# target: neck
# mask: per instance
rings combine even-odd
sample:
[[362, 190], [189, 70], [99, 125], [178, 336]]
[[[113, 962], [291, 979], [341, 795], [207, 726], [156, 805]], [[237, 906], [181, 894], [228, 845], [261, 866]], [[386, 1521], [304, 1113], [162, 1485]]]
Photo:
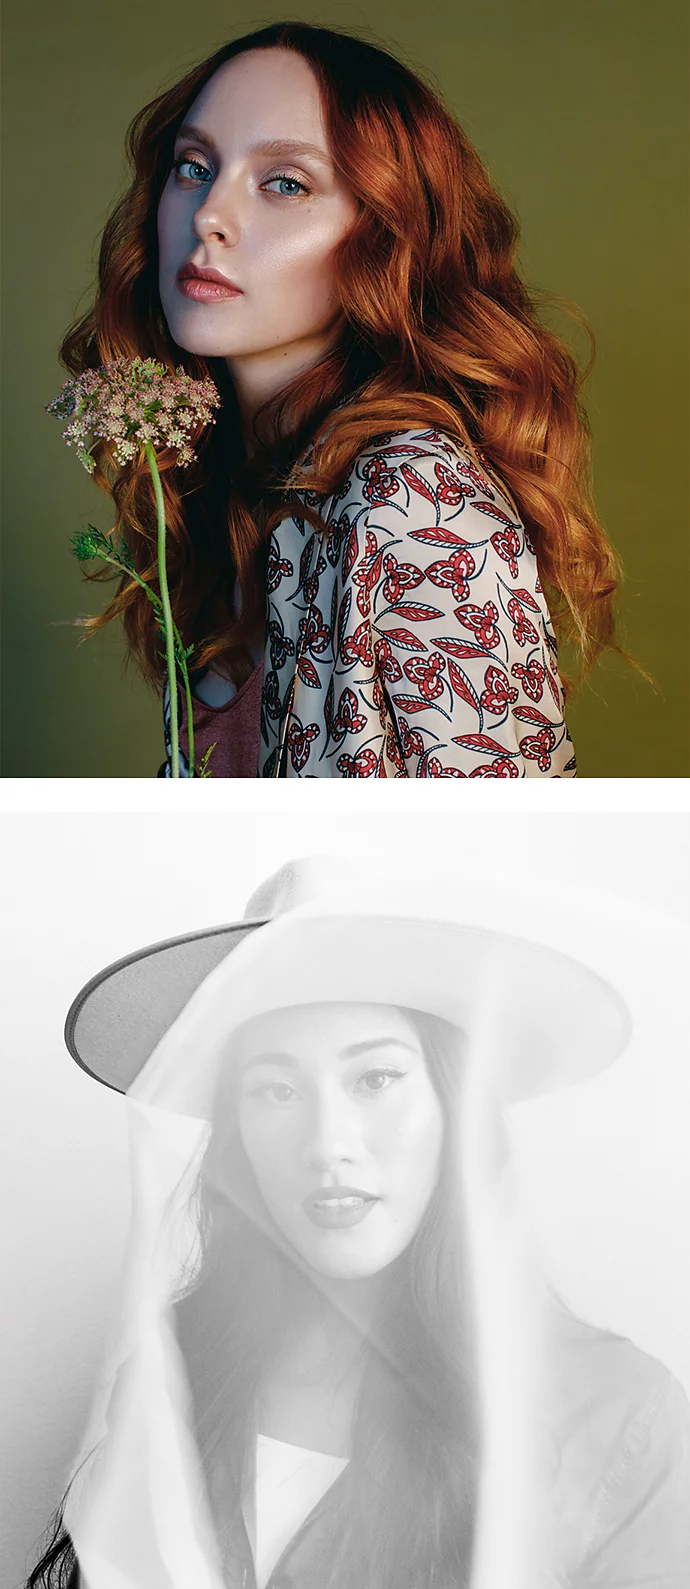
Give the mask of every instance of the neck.
[[349, 1333], [358, 1333], [363, 1337], [369, 1334], [373, 1325], [385, 1291], [385, 1272], [361, 1278], [345, 1279], [336, 1279], [320, 1276], [318, 1289], [314, 1291], [310, 1313], [315, 1322], [323, 1322], [330, 1328], [337, 1328], [339, 1323]]
[[341, 1371], [361, 1359], [362, 1350], [372, 1338], [383, 1299], [398, 1265], [391, 1265], [379, 1273], [371, 1276], [344, 1279], [318, 1275], [308, 1286], [296, 1275], [286, 1298], [286, 1322], [283, 1338], [286, 1354], [291, 1360], [303, 1358], [315, 1368], [320, 1363], [324, 1373]]
[[328, 326], [319, 332], [295, 342], [246, 356], [227, 356], [225, 361], [232, 379], [238, 404], [242, 437], [247, 458], [251, 458], [258, 449], [253, 429], [253, 421], [258, 409], [285, 389], [302, 374], [317, 364], [337, 341], [340, 333], [340, 323], [336, 316]]

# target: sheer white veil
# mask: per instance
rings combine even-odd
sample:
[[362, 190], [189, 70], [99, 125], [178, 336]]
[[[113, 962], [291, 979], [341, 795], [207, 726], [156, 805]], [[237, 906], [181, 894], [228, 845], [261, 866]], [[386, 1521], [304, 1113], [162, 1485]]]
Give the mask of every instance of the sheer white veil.
[[265, 1008], [346, 998], [428, 1010], [471, 1033], [463, 1107], [464, 1181], [458, 1190], [472, 1245], [488, 1461], [483, 1483], [483, 1516], [494, 1519], [500, 1507], [503, 1528], [482, 1530], [471, 1589], [505, 1589], [504, 1568], [510, 1550], [512, 1589], [535, 1589], [537, 1479], [525, 1442], [540, 1329], [532, 1260], [512, 1163], [496, 1159], [496, 1118], [503, 1110], [552, 1086], [572, 1085], [623, 1055], [633, 1030], [650, 1041], [660, 1022], [641, 972], [650, 941], [649, 915], [596, 896], [536, 888], [513, 876], [494, 878], [491, 887], [467, 866], [460, 877], [436, 872], [417, 879], [406, 870], [336, 867], [319, 886], [319, 858], [294, 865], [313, 868], [302, 894], [291, 885], [274, 911], [268, 883], [248, 902], [247, 918], [272, 918], [243, 938], [200, 983], [128, 1088], [126, 1105], [131, 1157], [132, 1217], [120, 1315], [78, 1458], [65, 1515], [88, 1589], [228, 1589], [195, 1441], [189, 1387], [171, 1319], [171, 1300], [193, 1273], [199, 1247], [192, 1188], [208, 1142], [218, 1074], [232, 1059], [232, 1033]]

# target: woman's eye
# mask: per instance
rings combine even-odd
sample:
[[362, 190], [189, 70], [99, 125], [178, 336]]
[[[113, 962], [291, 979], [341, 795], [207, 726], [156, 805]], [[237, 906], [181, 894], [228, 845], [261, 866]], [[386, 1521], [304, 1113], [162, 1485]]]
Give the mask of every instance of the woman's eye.
[[368, 1071], [359, 1078], [359, 1082], [364, 1084], [364, 1092], [378, 1093], [386, 1091], [395, 1080], [402, 1078], [404, 1072], [391, 1068], [377, 1069]]
[[288, 1103], [296, 1094], [295, 1090], [286, 1083], [282, 1082], [269, 1082], [261, 1085], [253, 1090], [252, 1096], [278, 1103]]
[[[199, 161], [187, 156], [179, 156], [173, 163], [173, 169], [179, 181], [201, 181], [205, 183], [212, 175], [208, 168]], [[310, 194], [311, 190], [306, 184], [285, 174], [281, 173], [261, 184], [260, 188], [270, 188], [273, 183], [285, 184], [293, 191], [287, 192], [283, 190], [278, 196], [285, 197], [298, 197], [298, 191], [306, 196]], [[197, 170], [197, 175], [184, 177], [181, 173], [184, 166]]]
[[[197, 171], [203, 172], [210, 175], [207, 168], [199, 162], [188, 157], [178, 157], [173, 163], [173, 168], [180, 179], [180, 171], [182, 166], [187, 165], [191, 167], [196, 167]], [[198, 178], [181, 178], [181, 180], [198, 180]]]
[[[280, 174], [266, 180], [266, 182], [261, 184], [261, 187], [269, 187], [273, 183], [288, 183], [293, 189], [298, 188], [307, 196], [311, 191], [305, 184], [284, 174]], [[288, 194], [283, 193], [279, 196], [291, 197], [296, 195], [292, 193]]]

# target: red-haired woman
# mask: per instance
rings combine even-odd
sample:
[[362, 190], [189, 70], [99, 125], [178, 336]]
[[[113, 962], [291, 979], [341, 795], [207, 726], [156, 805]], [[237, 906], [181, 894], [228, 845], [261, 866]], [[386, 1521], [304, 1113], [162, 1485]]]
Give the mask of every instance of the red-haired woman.
[[[565, 345], [538, 321], [534, 300], [514, 266], [518, 227], [463, 130], [435, 93], [390, 54], [342, 31], [286, 21], [270, 25], [223, 46], [139, 112], [129, 132], [135, 180], [104, 229], [97, 303], [64, 339], [60, 358], [72, 375], [122, 356], [147, 356], [217, 382], [223, 405], [184, 475], [171, 454], [162, 458], [172, 606], [186, 644], [194, 646], [195, 740], [199, 759], [213, 743], [209, 769], [214, 776], [271, 777], [570, 777], [576, 772], [553, 631], [574, 641], [585, 671], [612, 637], [617, 560], [596, 516], [589, 492], [590, 429], [578, 395], [582, 377]], [[155, 505], [146, 461], [117, 470], [109, 443], [95, 448], [97, 484], [114, 494], [121, 527], [139, 571], [155, 582]], [[161, 686], [163, 669], [154, 611], [140, 586], [127, 576], [93, 629], [122, 614], [129, 647], [149, 682]]]

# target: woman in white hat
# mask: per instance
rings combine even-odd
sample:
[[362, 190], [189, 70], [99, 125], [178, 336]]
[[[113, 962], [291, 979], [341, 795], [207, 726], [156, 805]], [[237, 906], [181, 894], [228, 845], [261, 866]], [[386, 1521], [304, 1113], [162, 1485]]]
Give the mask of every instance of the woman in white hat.
[[[510, 1589], [552, 1584], [682, 1589], [688, 1533], [681, 1501], [689, 1470], [687, 1404], [668, 1371], [620, 1338], [605, 1336], [555, 1306], [535, 1441], [525, 1435], [525, 1464], [535, 1479], [534, 1534], [514, 1534], [502, 1567], [482, 1542], [481, 1502], [486, 1430], [472, 1236], [466, 1217], [472, 1133], [482, 1125], [470, 1079], [482, 1062], [487, 1093], [505, 1101], [566, 1083], [610, 1064], [625, 1047], [631, 1025], [626, 1005], [564, 922], [544, 928], [545, 906], [498, 885], [468, 898], [399, 876], [375, 879], [318, 859], [289, 865], [254, 894], [244, 921], [152, 947], [102, 971], [78, 996], [68, 1017], [67, 1040], [75, 1059], [99, 1079], [128, 1093], [133, 1135], [136, 1198], [129, 1301], [116, 1376], [92, 1420], [58, 1534], [28, 1583], [105, 1589], [419, 1589], [505, 1589], [505, 1562], [510, 1561]], [[526, 1449], [548, 1450], [543, 1466], [531, 1468]], [[499, 1128], [488, 1147], [500, 1164], [503, 1150]]]

